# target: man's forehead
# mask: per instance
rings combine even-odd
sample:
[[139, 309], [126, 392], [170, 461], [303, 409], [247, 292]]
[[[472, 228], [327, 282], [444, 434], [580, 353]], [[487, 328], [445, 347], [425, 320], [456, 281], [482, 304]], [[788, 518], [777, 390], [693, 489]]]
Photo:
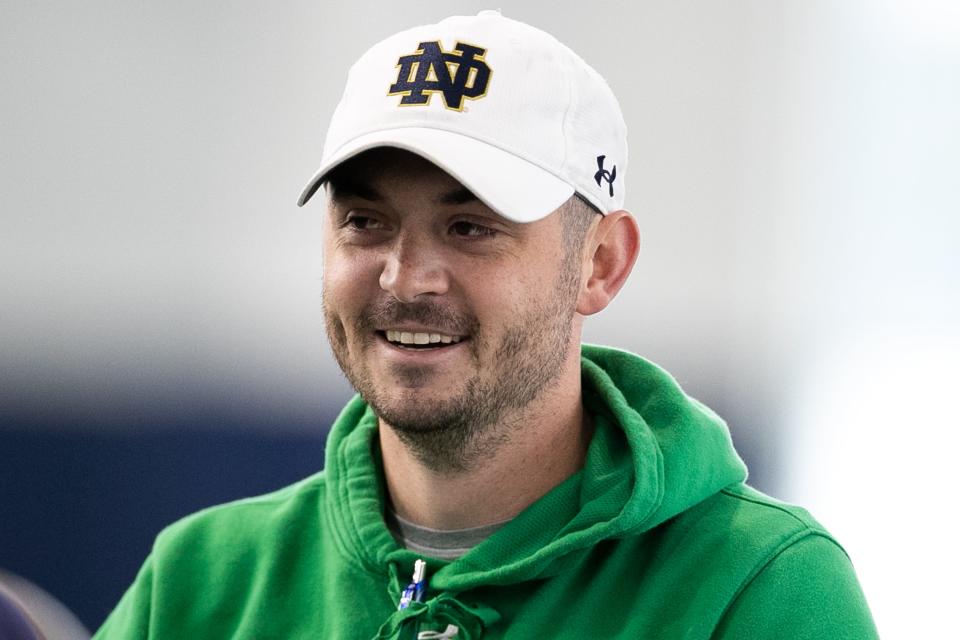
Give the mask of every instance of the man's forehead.
[[381, 146], [366, 150], [340, 163], [328, 174], [328, 178], [342, 173], [349, 174], [360, 172], [371, 174], [376, 174], [394, 171], [408, 170], [422, 172], [438, 172], [448, 176], [441, 168], [421, 155], [396, 147]]
[[468, 188], [441, 168], [419, 155], [400, 149], [385, 147], [365, 151], [337, 166], [326, 178], [327, 191], [335, 201], [355, 197], [377, 202], [386, 200], [395, 185], [407, 185], [412, 178], [430, 182], [434, 202], [445, 205], [456, 205], [480, 202], [478, 197]]

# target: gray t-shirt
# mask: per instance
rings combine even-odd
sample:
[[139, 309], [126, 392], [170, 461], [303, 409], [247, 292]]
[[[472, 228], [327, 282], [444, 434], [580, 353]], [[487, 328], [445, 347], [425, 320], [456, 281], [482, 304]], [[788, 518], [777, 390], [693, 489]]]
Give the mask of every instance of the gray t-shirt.
[[472, 548], [486, 539], [507, 523], [510, 520], [466, 529], [441, 530], [424, 527], [404, 519], [390, 509], [386, 512], [386, 522], [391, 532], [400, 544], [406, 548], [426, 556], [446, 560], [454, 560], [464, 555]]

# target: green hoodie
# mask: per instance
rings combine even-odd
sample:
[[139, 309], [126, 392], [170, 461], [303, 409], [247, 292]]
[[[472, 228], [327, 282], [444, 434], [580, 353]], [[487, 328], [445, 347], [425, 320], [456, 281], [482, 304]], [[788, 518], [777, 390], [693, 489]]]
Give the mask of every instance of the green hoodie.
[[422, 631], [457, 631], [456, 640], [482, 638], [831, 638], [874, 638], [877, 634], [850, 563], [843, 550], [805, 510], [776, 501], [744, 485], [747, 470], [733, 448], [725, 424], [711, 410], [685, 395], [668, 373], [634, 355], [613, 349], [584, 345], [582, 361], [583, 401], [596, 426], [584, 467], [461, 558], [450, 563], [428, 558], [427, 598], [401, 611], [396, 607], [418, 555], [399, 547], [384, 522], [385, 496], [377, 444], [377, 418], [358, 397], [347, 404], [328, 436], [325, 471], [278, 492], [205, 510], [164, 529], [131, 588], [95, 636], [96, 640], [115, 638], [359, 638], [408, 638], [416, 622]]

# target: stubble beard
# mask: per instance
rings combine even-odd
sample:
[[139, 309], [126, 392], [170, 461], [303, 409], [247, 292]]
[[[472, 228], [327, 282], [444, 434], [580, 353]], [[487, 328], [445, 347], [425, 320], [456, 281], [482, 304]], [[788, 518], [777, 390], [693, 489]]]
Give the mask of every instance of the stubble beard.
[[[358, 337], [364, 342], [355, 346], [357, 355], [351, 356], [349, 342], [342, 322], [329, 306], [324, 294], [325, 325], [333, 354], [348, 380], [362, 397], [423, 465], [437, 473], [456, 473], [467, 471], [508, 443], [516, 430], [521, 429], [524, 411], [561, 375], [570, 345], [575, 298], [580, 282], [579, 263], [566, 255], [552, 294], [508, 327], [492, 355], [492, 370], [482, 371], [480, 366], [482, 354], [492, 352], [490, 341], [473, 317], [458, 316], [432, 303], [404, 304], [392, 299], [377, 307], [364, 309], [356, 320]], [[373, 346], [373, 327], [406, 320], [442, 327], [454, 327], [471, 337], [466, 345], [479, 372], [466, 381], [461, 392], [438, 399], [417, 398], [415, 389], [412, 398], [393, 400], [375, 382], [363, 359], [363, 354]], [[393, 373], [409, 387], [419, 387], [435, 375], [427, 368], [405, 367]]]

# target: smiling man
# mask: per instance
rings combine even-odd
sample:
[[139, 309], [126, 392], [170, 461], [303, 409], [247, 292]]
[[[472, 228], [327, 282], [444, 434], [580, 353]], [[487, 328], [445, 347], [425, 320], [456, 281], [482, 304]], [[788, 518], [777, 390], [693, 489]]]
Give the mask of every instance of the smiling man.
[[357, 393], [329, 432], [325, 471], [274, 494], [209, 509], [163, 531], [133, 586], [97, 634], [97, 638], [870, 638], [876, 632], [849, 560], [831, 536], [804, 509], [780, 503], [744, 485], [747, 473], [720, 418], [683, 392], [667, 373], [632, 353], [580, 343], [583, 319], [604, 309], [621, 289], [639, 253], [639, 230], [623, 207], [627, 157], [625, 125], [614, 95], [596, 71], [549, 35], [492, 11], [404, 31], [374, 46], [354, 65], [328, 133], [320, 167], [301, 196], [300, 205], [324, 189], [324, 313], [332, 352]]
[[[379, 435], [386, 479], [394, 505], [404, 518], [442, 531], [506, 521], [581, 467], [589, 438], [589, 420], [581, 407], [579, 334], [582, 317], [603, 308], [627, 277], [638, 250], [637, 226], [624, 211], [602, 217], [575, 196], [538, 221], [519, 223], [495, 212], [452, 177], [428, 161], [405, 151], [387, 148], [365, 152], [337, 167], [327, 178], [331, 203], [325, 229], [325, 305], [328, 335], [338, 363], [384, 426]], [[584, 262], [583, 255], [588, 233], [596, 259]], [[589, 285], [580, 291], [585, 274]]]

